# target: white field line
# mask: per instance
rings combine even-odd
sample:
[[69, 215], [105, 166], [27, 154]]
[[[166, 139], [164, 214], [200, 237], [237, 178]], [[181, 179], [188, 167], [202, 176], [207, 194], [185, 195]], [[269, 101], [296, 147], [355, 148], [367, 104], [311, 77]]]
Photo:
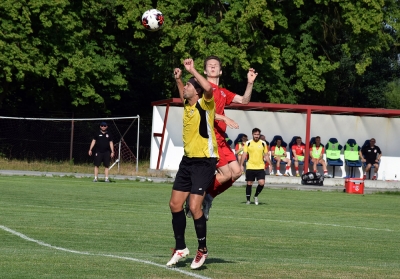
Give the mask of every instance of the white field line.
[[356, 229], [371, 230], [379, 231], [396, 232], [395, 230], [387, 229], [372, 228], [366, 227], [353, 226], [334, 224], [323, 223], [309, 222], [298, 221], [284, 220], [264, 219], [258, 218], [243, 218], [239, 217], [223, 216], [218, 216], [221, 218], [233, 219], [238, 220], [252, 220], [259, 221], [274, 222], [287, 223], [291, 223], [309, 225], [324, 226], [328, 226], [346, 228]]
[[132, 261], [144, 264], [152, 265], [158, 267], [172, 271], [178, 272], [187, 275], [191, 277], [202, 279], [212, 279], [209, 277], [201, 276], [201, 275], [176, 268], [171, 268], [164, 265], [159, 264], [149, 261], [137, 259], [136, 258], [126, 257], [108, 254], [99, 254], [87, 252], [78, 251], [60, 247], [54, 246], [35, 239], [29, 237], [23, 234], [13, 230], [7, 227], [0, 225], [0, 229], [10, 233], [23, 239], [27, 241], [33, 242], [39, 245], [57, 250], [76, 254], [92, 256], [97, 256], [113, 258]]

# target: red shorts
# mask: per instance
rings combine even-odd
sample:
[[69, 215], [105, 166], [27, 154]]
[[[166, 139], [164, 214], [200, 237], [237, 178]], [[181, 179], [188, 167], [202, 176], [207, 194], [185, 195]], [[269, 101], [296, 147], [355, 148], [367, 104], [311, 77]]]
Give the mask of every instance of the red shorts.
[[216, 167], [218, 168], [223, 166], [228, 165], [229, 162], [235, 161], [237, 160], [235, 155], [230, 147], [231, 146], [228, 146], [225, 140], [225, 139], [222, 141], [218, 141], [218, 146], [219, 160]]

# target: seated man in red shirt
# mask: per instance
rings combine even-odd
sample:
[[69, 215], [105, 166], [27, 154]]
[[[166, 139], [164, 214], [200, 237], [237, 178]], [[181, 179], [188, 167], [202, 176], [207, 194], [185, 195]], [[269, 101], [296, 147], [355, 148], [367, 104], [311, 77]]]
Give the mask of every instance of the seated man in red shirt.
[[301, 137], [297, 137], [296, 140], [296, 145], [295, 143], [292, 147], [293, 158], [295, 167], [296, 175], [298, 177], [300, 176], [299, 171], [299, 161], [300, 161], [304, 162], [305, 152], [306, 147], [302, 142], [302, 141]]
[[277, 139], [276, 141], [276, 145], [271, 147], [272, 156], [276, 161], [276, 176], [283, 176], [280, 172], [280, 165], [281, 161], [286, 162], [286, 170], [284, 176], [292, 176], [291, 171], [290, 173], [291, 160], [287, 157], [286, 148], [280, 145], [282, 143], [281, 139]]
[[310, 156], [313, 166], [313, 170], [316, 174], [317, 170], [317, 167], [318, 163], [322, 165], [324, 173], [324, 177], [329, 178], [333, 177], [332, 176], [328, 174], [327, 167], [327, 165], [324, 159], [323, 160], [323, 155], [325, 151], [323, 146], [322, 146], [320, 142], [321, 140], [319, 136], [315, 137], [315, 144], [313, 144], [310, 148]]

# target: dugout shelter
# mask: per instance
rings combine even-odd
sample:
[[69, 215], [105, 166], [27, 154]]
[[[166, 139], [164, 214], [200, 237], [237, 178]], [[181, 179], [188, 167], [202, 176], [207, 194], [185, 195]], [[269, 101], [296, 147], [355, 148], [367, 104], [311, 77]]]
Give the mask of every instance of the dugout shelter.
[[[227, 128], [227, 133], [230, 138], [234, 138], [240, 133], [246, 133], [251, 140], [251, 130], [255, 127], [259, 128], [264, 135], [269, 138], [277, 134], [281, 135], [284, 141], [289, 142], [292, 137], [297, 135], [302, 137], [303, 142], [309, 143], [311, 138], [317, 136], [321, 136], [321, 143], [326, 144], [330, 138], [337, 138], [339, 143], [343, 146], [348, 138], [354, 138], [359, 142], [363, 142], [367, 138], [375, 138], [377, 146], [381, 148], [383, 155], [381, 159], [381, 166], [379, 172], [385, 171], [386, 179], [395, 179], [400, 175], [400, 171], [395, 169], [400, 163], [400, 150], [397, 145], [400, 138], [400, 110], [387, 109], [305, 105], [251, 102], [247, 105], [235, 104], [225, 107], [225, 114], [239, 124], [240, 128], [236, 130]], [[169, 99], [152, 102], [153, 109], [150, 169], [176, 171], [183, 154], [182, 131], [182, 101], [178, 98]], [[306, 144], [306, 156], [303, 168], [308, 169], [309, 161], [309, 145]], [[346, 176], [346, 169], [342, 167], [340, 177]]]

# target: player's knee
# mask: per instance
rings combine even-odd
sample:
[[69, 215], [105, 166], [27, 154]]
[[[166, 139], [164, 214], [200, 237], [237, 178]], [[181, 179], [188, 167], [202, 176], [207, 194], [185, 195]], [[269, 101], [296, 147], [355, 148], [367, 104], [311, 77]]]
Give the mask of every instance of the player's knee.
[[242, 174], [241, 170], [237, 171], [234, 171], [232, 174], [232, 178], [230, 179], [234, 180], [237, 180]]
[[201, 217], [202, 213], [201, 205], [194, 202], [190, 203], [189, 207], [191, 212], [195, 219], [197, 219]]
[[169, 204], [171, 212], [178, 212], [182, 210], [183, 203], [179, 203], [175, 200], [170, 200]]

